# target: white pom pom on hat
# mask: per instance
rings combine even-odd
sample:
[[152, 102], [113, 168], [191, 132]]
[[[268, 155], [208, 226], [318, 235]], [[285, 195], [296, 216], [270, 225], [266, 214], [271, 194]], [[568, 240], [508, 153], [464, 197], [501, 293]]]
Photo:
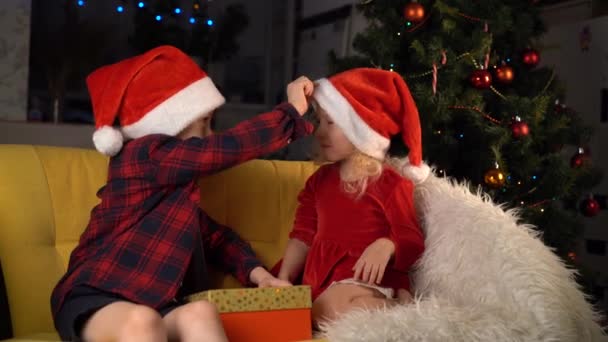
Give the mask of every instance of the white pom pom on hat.
[[422, 163], [417, 166], [412, 165], [409, 160], [410, 159], [405, 158], [403, 163], [398, 171], [405, 177], [411, 180], [415, 184], [421, 184], [427, 179], [431, 172], [431, 168], [426, 163]]
[[117, 129], [113, 127], [109, 126], [102, 126], [94, 132], [93, 137], [93, 141], [95, 146], [97, 150], [105, 155], [110, 156], [115, 156], [122, 149], [124, 138], [121, 132]]

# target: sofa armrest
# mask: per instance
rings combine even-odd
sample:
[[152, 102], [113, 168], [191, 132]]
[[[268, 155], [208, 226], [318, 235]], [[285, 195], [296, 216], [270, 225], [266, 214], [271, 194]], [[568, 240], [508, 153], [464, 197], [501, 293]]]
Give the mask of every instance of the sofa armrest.
[[8, 339], [13, 337], [12, 330], [12, 325], [6, 289], [2, 268], [1, 261], [0, 264], [0, 317], [6, 317], [6, 319], [0, 319], [0, 340]]

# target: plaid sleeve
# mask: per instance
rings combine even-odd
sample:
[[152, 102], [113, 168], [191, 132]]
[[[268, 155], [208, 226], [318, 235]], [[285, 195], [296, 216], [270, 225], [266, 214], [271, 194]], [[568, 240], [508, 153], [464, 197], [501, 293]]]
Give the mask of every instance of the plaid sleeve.
[[263, 267], [263, 265], [256, 256], [250, 244], [243, 240], [235, 231], [216, 222], [210, 217], [203, 213], [201, 215], [201, 230], [206, 259], [220, 270], [232, 274], [241, 283], [246, 286], [255, 286], [250, 279], [250, 272], [257, 267]]
[[303, 119], [292, 105], [285, 103], [278, 106], [272, 111], [243, 122], [231, 129], [219, 134], [215, 134], [205, 138], [192, 138], [184, 140], [172, 137], [160, 140], [149, 148], [150, 157], [158, 166], [156, 178], [162, 184], [182, 184], [196, 178], [214, 173], [231, 167], [243, 162], [271, 153], [284, 147], [292, 141], [312, 132], [312, 125]]

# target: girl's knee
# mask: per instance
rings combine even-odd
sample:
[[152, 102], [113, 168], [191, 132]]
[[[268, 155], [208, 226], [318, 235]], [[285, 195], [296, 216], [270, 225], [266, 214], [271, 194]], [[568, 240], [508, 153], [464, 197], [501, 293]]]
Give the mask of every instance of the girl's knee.
[[338, 318], [339, 313], [347, 306], [350, 300], [349, 297], [337, 296], [325, 295], [327, 296], [320, 296], [313, 304], [311, 312], [313, 321], [317, 322], [328, 321], [332, 321]]
[[354, 309], [369, 309], [371, 310], [394, 305], [394, 301], [387, 299], [376, 290], [361, 286], [346, 284], [340, 284], [329, 288], [313, 303], [312, 312], [313, 322], [331, 321], [337, 319], [342, 315]]

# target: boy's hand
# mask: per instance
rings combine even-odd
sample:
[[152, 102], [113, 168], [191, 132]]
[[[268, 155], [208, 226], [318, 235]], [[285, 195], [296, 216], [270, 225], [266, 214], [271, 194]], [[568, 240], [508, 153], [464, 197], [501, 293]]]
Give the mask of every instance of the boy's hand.
[[314, 88], [313, 82], [305, 76], [302, 76], [297, 79], [291, 82], [287, 87], [287, 98], [289, 103], [293, 105], [300, 115], [303, 115], [307, 112], [309, 105], [307, 97], [312, 96]]
[[371, 244], [366, 248], [353, 268], [355, 280], [359, 280], [372, 284], [380, 284], [382, 280], [387, 265], [391, 257], [395, 251], [395, 246], [393, 242], [386, 238], [380, 238]]
[[250, 275], [250, 278], [252, 282], [262, 288], [267, 287], [284, 287], [293, 286], [290, 282], [276, 278], [265, 269], [261, 267], [257, 267], [253, 269]]

